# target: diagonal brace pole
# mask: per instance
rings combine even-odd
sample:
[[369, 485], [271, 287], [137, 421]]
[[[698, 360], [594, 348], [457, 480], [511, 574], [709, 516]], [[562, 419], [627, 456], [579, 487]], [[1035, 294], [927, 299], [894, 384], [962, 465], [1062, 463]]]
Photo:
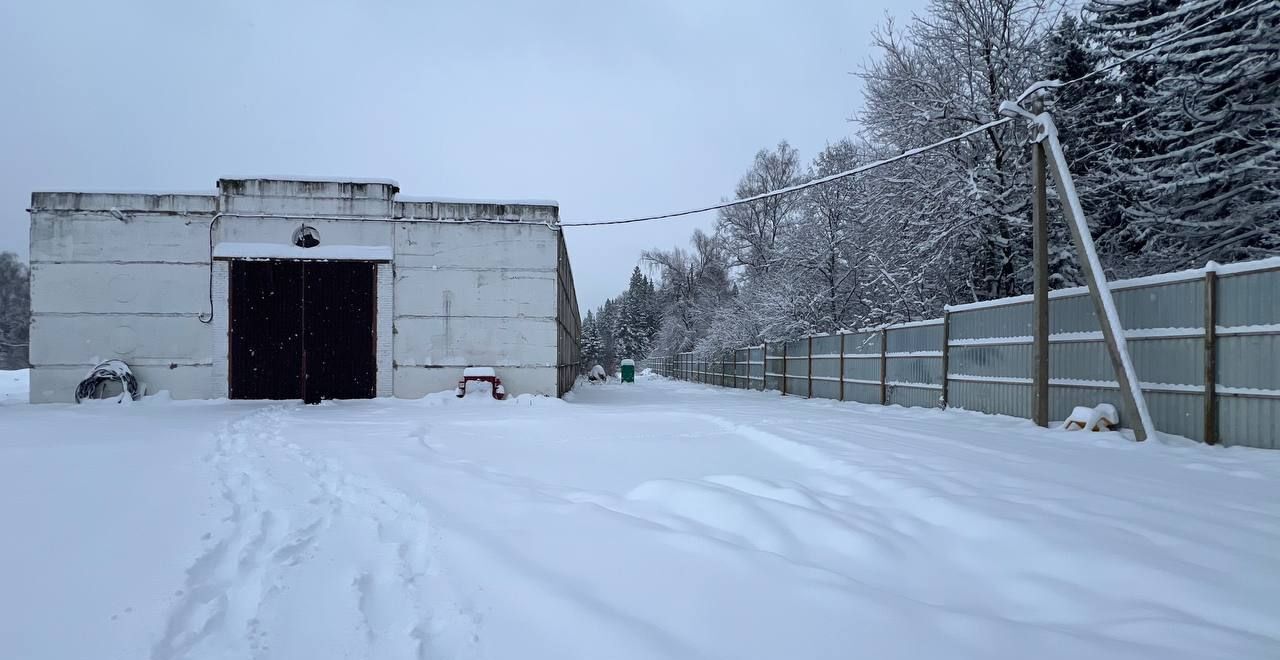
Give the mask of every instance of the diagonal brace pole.
[[1038, 139], [1056, 186], [1058, 196], [1085, 273], [1090, 295], [1119, 384], [1124, 407], [1137, 417], [1131, 424], [1137, 441], [1143, 441], [1156, 432], [1128, 349], [1114, 301], [1087, 225], [1052, 117], [1046, 112], [1041, 112], [1032, 119], [1040, 128]]

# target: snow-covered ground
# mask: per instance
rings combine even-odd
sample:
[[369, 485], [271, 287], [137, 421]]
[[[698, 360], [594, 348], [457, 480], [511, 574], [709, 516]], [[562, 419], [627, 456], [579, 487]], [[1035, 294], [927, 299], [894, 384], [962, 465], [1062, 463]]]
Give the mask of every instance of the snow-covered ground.
[[853, 658], [1277, 658], [1280, 649], [1280, 452], [1130, 442], [1117, 435], [1043, 431], [1021, 420], [965, 413], [811, 401], [643, 378], [636, 384], [582, 385], [570, 401], [437, 396], [418, 401], [343, 402], [320, 405], [145, 400], [136, 404], [10, 405], [0, 409], [0, 568], [0, 658]]
[[29, 370], [24, 369], [15, 371], [0, 370], [0, 405], [26, 403], [29, 398]]

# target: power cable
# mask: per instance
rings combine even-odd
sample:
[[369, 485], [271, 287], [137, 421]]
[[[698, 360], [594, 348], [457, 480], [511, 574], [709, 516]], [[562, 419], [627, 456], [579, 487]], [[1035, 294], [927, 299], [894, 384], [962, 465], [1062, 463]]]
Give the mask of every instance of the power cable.
[[573, 226], [593, 226], [626, 224], [691, 215], [745, 204], [791, 193], [824, 184], [878, 168], [888, 164], [909, 158], [958, 141], [991, 128], [1010, 122], [1012, 118], [1004, 117], [928, 145], [907, 150], [898, 155], [876, 161], [845, 171], [746, 198], [722, 202], [717, 204], [658, 215], [616, 220], [560, 223], [560, 227]]
[[[688, 216], [742, 205], [796, 192], [859, 174], [945, 146], [986, 130], [1013, 121], [1013, 117], [1004, 117], [922, 147], [907, 150], [898, 155], [802, 183], [744, 198], [683, 210], [660, 214], [613, 220], [566, 222], [558, 223], [562, 227], [583, 227], [628, 224]], [[1041, 91], [1056, 90], [1091, 79], [1137, 58], [1179, 41], [1213, 24], [1263, 5], [1277, 2], [1277, 0], [1256, 0], [1254, 2], [1223, 14], [1157, 43], [1139, 52], [1068, 81], [1043, 81], [1033, 84], [1016, 99], [1019, 104], [1027, 98]]]

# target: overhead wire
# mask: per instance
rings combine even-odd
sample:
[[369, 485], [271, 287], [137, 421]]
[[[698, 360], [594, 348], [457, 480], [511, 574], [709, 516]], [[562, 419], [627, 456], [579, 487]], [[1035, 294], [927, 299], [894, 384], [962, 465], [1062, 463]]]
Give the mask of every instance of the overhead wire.
[[[724, 201], [699, 207], [659, 214], [608, 220], [560, 222], [559, 227], [582, 227], [630, 224], [687, 216], [739, 206], [796, 192], [860, 174], [951, 144], [987, 130], [1013, 121], [1014, 117], [1002, 117], [963, 132], [924, 146], [907, 150], [895, 156], [879, 160], [823, 177], [744, 198]], [[1143, 50], [1067, 81], [1043, 81], [1033, 84], [1016, 99], [1018, 104], [1040, 91], [1056, 90], [1091, 79], [1159, 49], [1177, 42], [1213, 24], [1266, 4], [1280, 2], [1280, 0], [1257, 0], [1251, 3], [1213, 18], [1161, 41]]]
[[1014, 120], [1008, 117], [1003, 117], [986, 123], [958, 134], [928, 145], [907, 150], [895, 156], [868, 163], [861, 166], [809, 181], [745, 198], [726, 201], [706, 206], [658, 215], [603, 221], [571, 222], [562, 222], [559, 226], [592, 226], [628, 224], [691, 215], [746, 204], [803, 190], [872, 170], [964, 139], [972, 135]]

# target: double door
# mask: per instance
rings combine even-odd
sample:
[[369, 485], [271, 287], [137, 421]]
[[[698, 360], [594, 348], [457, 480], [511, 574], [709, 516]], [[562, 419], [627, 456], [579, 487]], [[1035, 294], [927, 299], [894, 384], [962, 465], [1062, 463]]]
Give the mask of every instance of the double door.
[[374, 263], [341, 261], [332, 262], [287, 260], [265, 261], [238, 261], [231, 261], [230, 280], [229, 394], [232, 399], [303, 399], [311, 404], [326, 399], [372, 398], [375, 394], [376, 368], [376, 267]]

